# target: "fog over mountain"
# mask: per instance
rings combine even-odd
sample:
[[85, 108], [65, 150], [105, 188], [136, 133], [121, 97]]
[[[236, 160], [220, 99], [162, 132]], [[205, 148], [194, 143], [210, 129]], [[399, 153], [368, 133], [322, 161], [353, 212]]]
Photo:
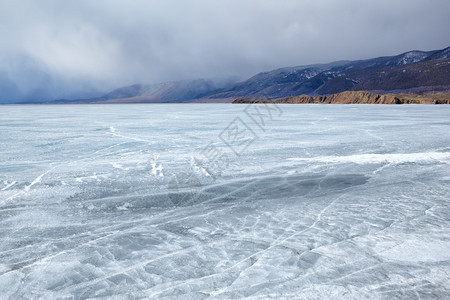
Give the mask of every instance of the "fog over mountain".
[[281, 1], [268, 0], [228, 1], [185, 0], [153, 1], [31, 1], [22, 0], [0, 2], [0, 102], [10, 102], [99, 97], [116, 88], [136, 84], [153, 84], [162, 82], [237, 76], [243, 80], [256, 73], [281, 67], [327, 62], [345, 59], [352, 60], [399, 54], [413, 49], [427, 50], [442, 49], [450, 44], [448, 37], [450, 2], [446, 0], [401, 0], [361, 1], [353, 0], [295, 1], [291, 0]]

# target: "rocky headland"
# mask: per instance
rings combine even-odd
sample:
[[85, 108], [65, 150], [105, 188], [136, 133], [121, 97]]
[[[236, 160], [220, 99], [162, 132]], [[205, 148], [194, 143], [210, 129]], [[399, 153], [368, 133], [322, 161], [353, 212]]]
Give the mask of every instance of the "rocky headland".
[[238, 98], [231, 103], [236, 104], [263, 103], [292, 104], [450, 104], [450, 94], [446, 93], [441, 93], [421, 95], [413, 94], [386, 94], [382, 95], [365, 91], [347, 91], [327, 96], [315, 96], [303, 95], [270, 100], [257, 98]]

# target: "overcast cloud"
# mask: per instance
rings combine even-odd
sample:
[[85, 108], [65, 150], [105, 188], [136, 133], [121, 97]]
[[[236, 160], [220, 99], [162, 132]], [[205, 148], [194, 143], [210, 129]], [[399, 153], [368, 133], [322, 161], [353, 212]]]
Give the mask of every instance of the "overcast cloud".
[[414, 49], [428, 50], [445, 48], [450, 45], [450, 0], [284, 0], [196, 0], [124, 1], [101, 0], [89, 1], [4, 1], [0, 1], [0, 91], [3, 97], [22, 98], [41, 93], [42, 98], [79, 97], [133, 83], [150, 83], [193, 78], [224, 77], [235, 75], [245, 78], [259, 72], [281, 67], [349, 59], [358, 59], [397, 54]]

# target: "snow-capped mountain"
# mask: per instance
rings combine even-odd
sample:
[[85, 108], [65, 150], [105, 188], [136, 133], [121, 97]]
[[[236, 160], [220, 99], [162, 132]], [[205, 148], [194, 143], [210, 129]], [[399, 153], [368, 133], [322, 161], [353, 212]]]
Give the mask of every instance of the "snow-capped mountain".
[[[427, 90], [450, 90], [450, 64], [444, 61], [449, 57], [450, 47], [442, 50], [428, 51], [410, 51], [396, 56], [380, 57], [371, 59], [354, 61], [342, 61], [329, 64], [284, 68], [258, 74], [247, 80], [232, 86], [210, 96], [214, 98], [251, 97], [258, 97], [275, 98], [305, 94], [312, 95], [330, 94], [350, 90], [359, 90], [366, 89], [380, 92], [389, 91], [422, 89]], [[444, 60], [442, 64], [430, 63], [437, 60]]]

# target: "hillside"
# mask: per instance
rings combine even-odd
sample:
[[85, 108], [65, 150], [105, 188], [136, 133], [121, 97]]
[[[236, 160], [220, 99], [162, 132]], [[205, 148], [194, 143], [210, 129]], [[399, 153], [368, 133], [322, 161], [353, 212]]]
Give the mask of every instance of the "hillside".
[[317, 94], [325, 95], [329, 94], [338, 93], [346, 90], [357, 91], [361, 90], [378, 91], [382, 91], [407, 90], [419, 87], [434, 87], [436, 88], [448, 86], [450, 83], [450, 59], [444, 59], [439, 61], [435, 60], [416, 63], [409, 65], [363, 70], [341, 75], [330, 80], [316, 90]]

